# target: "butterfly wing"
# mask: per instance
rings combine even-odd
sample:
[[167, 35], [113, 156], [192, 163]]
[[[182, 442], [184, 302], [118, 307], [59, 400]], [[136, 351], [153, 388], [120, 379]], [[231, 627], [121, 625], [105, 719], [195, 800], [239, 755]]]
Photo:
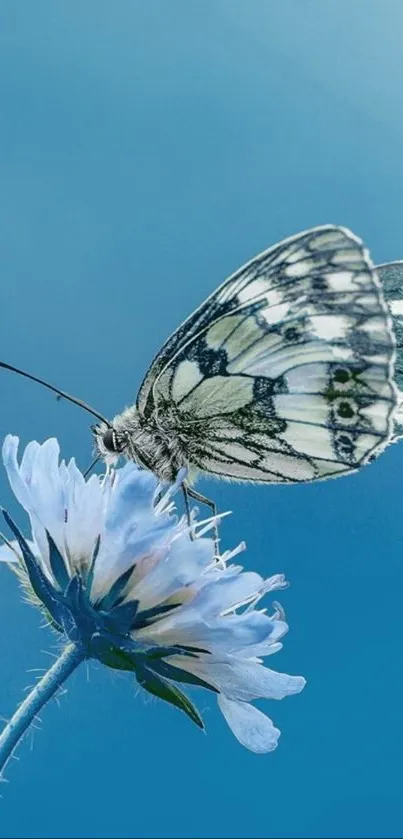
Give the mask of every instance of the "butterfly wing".
[[395, 421], [395, 436], [403, 436], [403, 261], [396, 261], [377, 266], [376, 270], [380, 279], [387, 304], [391, 315], [396, 343], [395, 380], [400, 392], [399, 397], [400, 409]]
[[148, 372], [139, 394], [138, 409], [145, 419], [152, 416], [161, 429], [168, 428], [186, 453], [190, 462], [204, 471], [236, 479], [268, 482], [303, 481], [330, 477], [356, 469], [384, 448], [390, 437], [397, 398], [393, 380], [394, 342], [390, 319], [372, 263], [360, 240], [344, 228], [326, 226], [315, 228], [284, 241], [255, 258], [226, 281], [169, 339]]
[[402, 391], [403, 389], [403, 260], [385, 264], [375, 267], [382, 285], [385, 298], [391, 314], [396, 342], [395, 378], [397, 384]]

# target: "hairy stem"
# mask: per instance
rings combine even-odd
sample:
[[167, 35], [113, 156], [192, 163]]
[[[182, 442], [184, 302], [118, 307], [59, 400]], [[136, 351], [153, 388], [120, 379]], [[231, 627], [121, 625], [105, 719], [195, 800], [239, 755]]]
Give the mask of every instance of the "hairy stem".
[[61, 685], [85, 658], [85, 653], [82, 648], [73, 644], [68, 644], [53, 665], [40, 680], [17, 709], [13, 716], [4, 729], [0, 737], [0, 777], [7, 762], [18, 744], [39, 712], [52, 697]]

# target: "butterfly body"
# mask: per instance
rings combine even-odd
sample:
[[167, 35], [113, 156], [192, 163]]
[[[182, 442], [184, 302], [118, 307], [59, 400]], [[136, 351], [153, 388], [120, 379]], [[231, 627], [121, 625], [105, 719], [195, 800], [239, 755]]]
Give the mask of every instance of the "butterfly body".
[[110, 427], [101, 424], [94, 429], [99, 453], [108, 460], [120, 454], [154, 471], [162, 481], [173, 481], [181, 467], [188, 467], [191, 476], [198, 471], [234, 480], [273, 483], [306, 482], [351, 473], [380, 453], [391, 439], [399, 395], [394, 383], [395, 343], [390, 315], [378, 278], [368, 254], [360, 240], [345, 228], [328, 225], [293, 236], [254, 258], [220, 286], [167, 341], [147, 372], [135, 404], [113, 419]]
[[[180, 469], [184, 467], [190, 469], [189, 455], [184, 448], [176, 432], [172, 411], [168, 408], [161, 417], [159, 422], [155, 417], [145, 420], [140, 416], [137, 408], [133, 406], [126, 409], [112, 421], [114, 436], [112, 452], [123, 454], [127, 459], [133, 460], [141, 466], [154, 472], [161, 481], [170, 483], [174, 482]], [[97, 428], [97, 443], [99, 452], [105, 460], [113, 462], [116, 458], [104, 444], [104, 438], [108, 431], [108, 426], [102, 423]]]

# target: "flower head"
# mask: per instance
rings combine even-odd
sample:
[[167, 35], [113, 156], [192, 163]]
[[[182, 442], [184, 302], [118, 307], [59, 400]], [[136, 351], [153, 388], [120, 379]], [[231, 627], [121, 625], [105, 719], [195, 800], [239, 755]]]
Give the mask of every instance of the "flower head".
[[13, 492], [30, 517], [32, 539], [26, 540], [6, 512], [4, 516], [17, 539], [0, 548], [0, 559], [15, 562], [35, 601], [40, 604], [54, 628], [83, 650], [87, 658], [96, 658], [110, 667], [133, 672], [139, 684], [149, 692], [179, 707], [203, 728], [199, 713], [177, 683], [202, 687], [216, 693], [220, 709], [239, 742], [257, 753], [274, 750], [280, 733], [269, 718], [250, 704], [256, 698], [279, 699], [302, 690], [305, 679], [278, 673], [266, 668], [260, 660], [282, 648], [279, 640], [288, 629], [281, 609], [276, 607], [271, 615], [256, 607], [264, 595], [286, 585], [282, 574], [264, 580], [258, 575], [230, 562], [240, 549], [216, 559], [213, 539], [202, 535], [207, 529], [194, 521], [191, 529], [184, 518], [177, 519], [172, 497], [177, 485], [164, 492], [154, 475], [130, 463], [101, 477], [94, 475], [86, 481], [73, 460], [59, 463], [59, 444], [52, 438], [41, 445], [31, 441], [18, 464], [18, 438], [8, 435], [3, 446], [3, 460]]

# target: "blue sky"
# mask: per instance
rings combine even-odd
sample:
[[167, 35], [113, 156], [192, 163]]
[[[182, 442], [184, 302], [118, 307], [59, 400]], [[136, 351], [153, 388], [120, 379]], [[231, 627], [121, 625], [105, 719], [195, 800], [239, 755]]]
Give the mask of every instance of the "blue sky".
[[[70, 0], [0, 1], [0, 170], [1, 358], [27, 368], [87, 400], [109, 417], [133, 400], [147, 366], [166, 337], [226, 276], [253, 255], [283, 237], [317, 224], [332, 222], [346, 225], [365, 240], [376, 262], [403, 258], [402, 82], [401, 41], [403, 7], [399, 0], [244, 2], [240, 0]], [[351, 478], [299, 487], [247, 487], [203, 481], [199, 486], [233, 514], [222, 528], [226, 547], [246, 539], [245, 565], [266, 574], [285, 571], [292, 587], [281, 595], [291, 628], [283, 650], [272, 664], [280, 670], [305, 674], [309, 684], [301, 696], [264, 706], [283, 732], [277, 752], [263, 757], [245, 752], [231, 735], [209, 695], [195, 695], [209, 730], [205, 737], [179, 712], [138, 695], [132, 680], [92, 664], [69, 680], [67, 694], [44, 710], [41, 729], [26, 739], [8, 773], [0, 802], [0, 830], [3, 837], [232, 837], [399, 837], [402, 831], [401, 750], [403, 527], [403, 443], [393, 446], [374, 464]], [[58, 646], [35, 612], [22, 602], [13, 575], [1, 567], [0, 714], [9, 716], [35, 676], [29, 669], [47, 667]], [[67, 457], [74, 454], [84, 468], [92, 457], [88, 416], [36, 387], [4, 372], [1, 376], [0, 436], [13, 431], [25, 441], [57, 435]], [[0, 501], [17, 515], [4, 475], [0, 476]]]

